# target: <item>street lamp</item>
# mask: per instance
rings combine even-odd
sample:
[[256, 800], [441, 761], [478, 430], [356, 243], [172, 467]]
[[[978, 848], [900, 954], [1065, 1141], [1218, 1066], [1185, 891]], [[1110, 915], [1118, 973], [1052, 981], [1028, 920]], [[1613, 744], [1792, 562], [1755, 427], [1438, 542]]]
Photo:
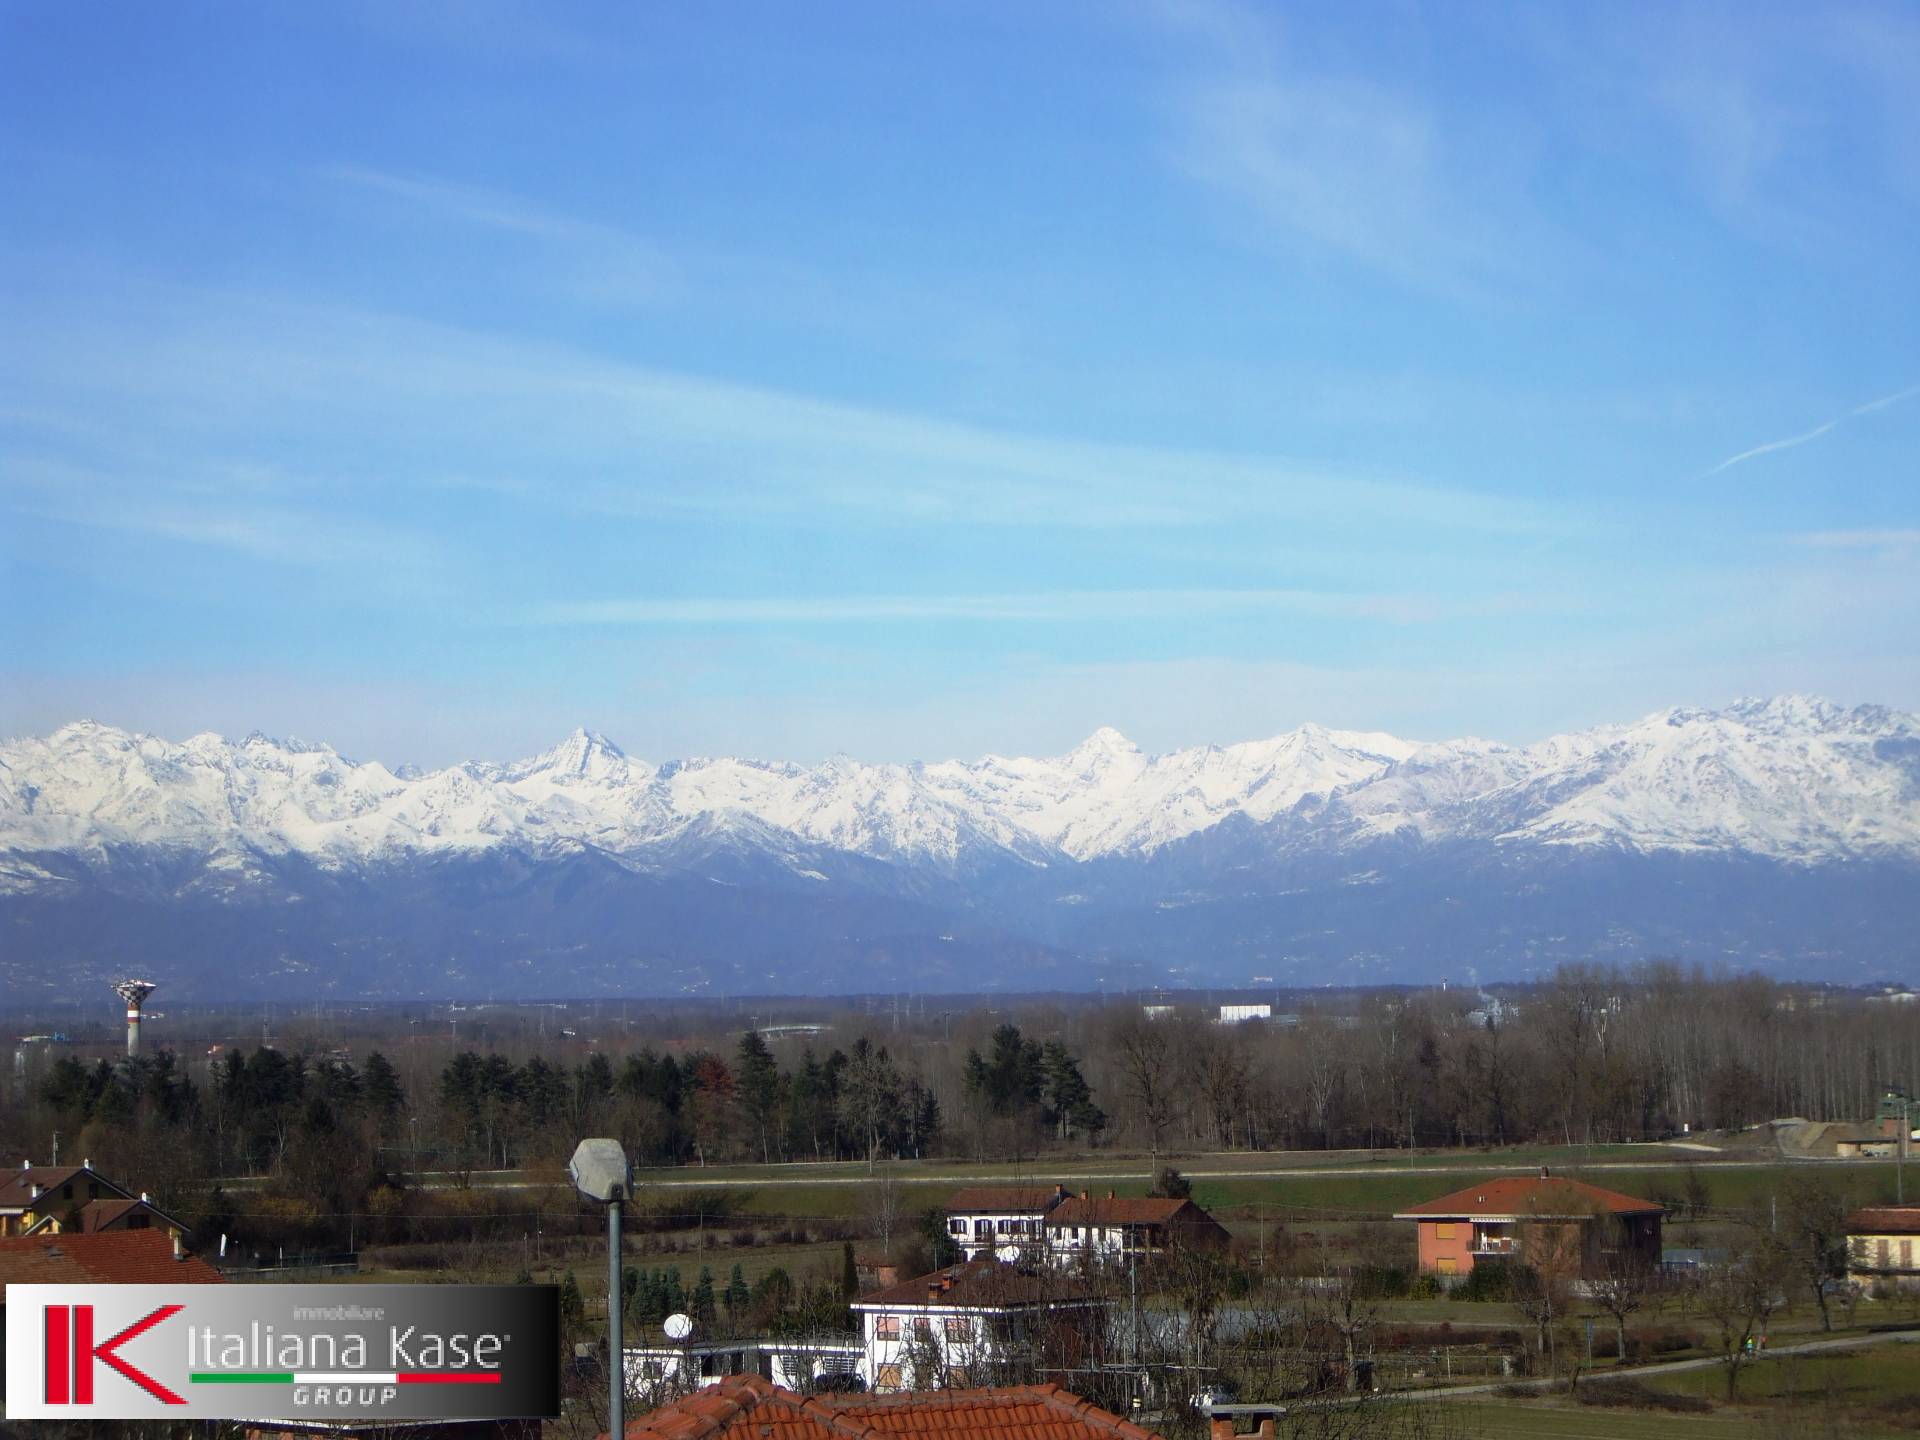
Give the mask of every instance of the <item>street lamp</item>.
[[1889, 1086], [1883, 1104], [1883, 1109], [1892, 1109], [1891, 1102], [1897, 1101], [1900, 1109], [1901, 1125], [1896, 1144], [1896, 1203], [1904, 1206], [1904, 1159], [1908, 1149], [1911, 1132], [1910, 1108], [1913, 1098], [1903, 1090]]
[[610, 1378], [609, 1427], [610, 1440], [624, 1440], [624, 1359], [622, 1333], [623, 1289], [621, 1270], [621, 1205], [632, 1194], [631, 1168], [621, 1144], [613, 1138], [581, 1140], [569, 1164], [569, 1174], [579, 1193], [588, 1199], [608, 1206], [608, 1349]]

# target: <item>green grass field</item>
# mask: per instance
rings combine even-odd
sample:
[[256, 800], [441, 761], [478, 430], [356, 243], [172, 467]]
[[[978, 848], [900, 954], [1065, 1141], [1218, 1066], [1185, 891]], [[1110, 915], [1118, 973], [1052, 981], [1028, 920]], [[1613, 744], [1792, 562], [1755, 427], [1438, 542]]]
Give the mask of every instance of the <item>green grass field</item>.
[[[1470, 1435], [1502, 1440], [1693, 1440], [1727, 1435], [1828, 1436], [1865, 1440], [1913, 1436], [1920, 1427], [1920, 1355], [1912, 1344], [1890, 1344], [1801, 1356], [1769, 1357], [1743, 1372], [1738, 1405], [1724, 1405], [1724, 1373], [1716, 1366], [1667, 1376], [1642, 1376], [1639, 1382], [1650, 1389], [1705, 1398], [1716, 1405], [1711, 1413], [1671, 1414], [1655, 1410], [1586, 1406], [1567, 1398], [1465, 1400], [1447, 1403]], [[1583, 1380], [1584, 1385], [1605, 1384], [1604, 1371]]]
[[[1902, 1397], [1916, 1398], [1916, 1418], [1920, 1418], [1920, 1346], [1892, 1344], [1845, 1351], [1768, 1358], [1742, 1371], [1739, 1389], [1742, 1402], [1784, 1401], [1809, 1403], [1850, 1402], [1877, 1402]], [[1670, 1393], [1698, 1395], [1717, 1400], [1724, 1395], [1724, 1372], [1717, 1368], [1647, 1379], [1649, 1386]]]
[[[1412, 1175], [1387, 1165], [1359, 1174], [1319, 1174], [1308, 1166], [1276, 1175], [1192, 1179], [1194, 1200], [1223, 1219], [1257, 1221], [1262, 1217], [1284, 1223], [1296, 1216], [1370, 1218], [1385, 1216], [1488, 1176], [1490, 1170], [1467, 1159], [1454, 1168]], [[764, 1217], [857, 1218], [876, 1179], [857, 1166], [840, 1175], [828, 1175], [807, 1167], [716, 1167], [710, 1171], [674, 1170], [671, 1187], [657, 1183], [663, 1172], [639, 1172], [636, 1183], [643, 1203], [668, 1203], [675, 1193], [704, 1187], [746, 1189], [742, 1212]], [[1712, 1208], [1732, 1210], [1762, 1205], [1791, 1166], [1715, 1164], [1697, 1170]], [[1668, 1165], [1583, 1172], [1565, 1164], [1556, 1169], [1605, 1187], [1647, 1197], [1679, 1190], [1683, 1173]], [[979, 1181], [968, 1178], [941, 1178], [939, 1165], [900, 1164], [886, 1172], [912, 1208], [940, 1205], [953, 1190]], [[1097, 1181], [1064, 1170], [1008, 1176], [1007, 1180], [1032, 1184], [1051, 1179], [1100, 1193], [1144, 1194], [1151, 1182], [1146, 1174]], [[1862, 1164], [1826, 1169], [1852, 1199], [1863, 1204], [1892, 1183], [1889, 1165]]]
[[1484, 1437], [1488, 1440], [1710, 1440], [1755, 1434], [1752, 1416], [1734, 1413], [1706, 1415], [1674, 1415], [1593, 1408], [1546, 1402], [1495, 1401], [1482, 1403], [1460, 1402], [1450, 1407], [1462, 1420], [1466, 1437]]

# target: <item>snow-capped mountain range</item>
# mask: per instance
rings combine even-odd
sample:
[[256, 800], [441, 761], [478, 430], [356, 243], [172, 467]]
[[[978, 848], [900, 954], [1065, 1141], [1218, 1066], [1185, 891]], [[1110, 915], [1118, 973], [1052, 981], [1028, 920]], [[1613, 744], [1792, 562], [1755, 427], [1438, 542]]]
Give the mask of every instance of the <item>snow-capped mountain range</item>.
[[[216, 907], [243, 930], [271, 915], [278, 963], [308, 974], [355, 944], [415, 946], [380, 936], [504, 905], [516, 925], [543, 884], [616, 902], [624, 923], [658, 935], [663, 914], [683, 929], [671, 959], [682, 988], [720, 953], [743, 905], [765, 933], [753, 948], [778, 967], [784, 926], [814, 957], [875, 939], [892, 955], [938, 942], [997, 956], [1035, 950], [1062, 964], [1174, 964], [1188, 946], [1275, 970], [1302, 945], [1318, 956], [1404, 954], [1419, 943], [1412, 929], [1383, 949], [1379, 914], [1338, 922], [1353, 887], [1395, 886], [1430, 906], [1475, 875], [1532, 895], [1545, 875], [1622, 876], [1622, 866], [1703, 861], [1685, 874], [1727, 876], [1731, 864], [1806, 875], [1845, 867], [1907, 877], [1920, 862], [1920, 716], [1788, 695], [1712, 709], [1678, 709], [1520, 747], [1470, 739], [1426, 743], [1307, 725], [1269, 739], [1150, 755], [1107, 728], [1063, 756], [895, 765], [837, 759], [809, 766], [726, 757], [648, 764], [584, 729], [542, 754], [510, 764], [466, 763], [423, 774], [345, 758], [324, 745], [202, 734], [177, 743], [85, 721], [0, 746], [0, 891], [32, 945], [76, 946], [74, 899], [141, 910], [144, 925]], [[583, 933], [571, 943], [618, 985], [617, 947]], [[1631, 914], [1589, 918], [1585, 929], [1641, 934]], [[322, 934], [305, 939], [284, 908], [302, 903]], [[354, 907], [386, 916], [361, 939]], [[126, 953], [109, 928], [94, 947]], [[1580, 931], [1542, 913], [1548, 932]], [[1518, 901], [1497, 918], [1508, 933]]]
[[1385, 734], [1303, 726], [1271, 739], [1148, 755], [1113, 729], [1101, 729], [1065, 756], [886, 766], [836, 759], [812, 767], [725, 757], [647, 764], [584, 728], [541, 755], [506, 765], [467, 763], [421, 775], [348, 759], [324, 745], [200, 734], [177, 744], [91, 722], [72, 723], [46, 738], [0, 743], [0, 851], [99, 855], [128, 846], [218, 855], [305, 855], [330, 866], [366, 864], [402, 854], [586, 846], [644, 859], [705, 821], [745, 824], [873, 859], [954, 869], [990, 856], [1041, 865], [1150, 853], [1238, 816], [1260, 825], [1283, 820], [1338, 845], [1395, 835], [1654, 850], [1728, 851], [1801, 862], [1920, 853], [1920, 717], [1879, 707], [1842, 709], [1819, 699], [1791, 696], [1715, 710], [1679, 709], [1517, 748], [1469, 738], [1422, 745]]

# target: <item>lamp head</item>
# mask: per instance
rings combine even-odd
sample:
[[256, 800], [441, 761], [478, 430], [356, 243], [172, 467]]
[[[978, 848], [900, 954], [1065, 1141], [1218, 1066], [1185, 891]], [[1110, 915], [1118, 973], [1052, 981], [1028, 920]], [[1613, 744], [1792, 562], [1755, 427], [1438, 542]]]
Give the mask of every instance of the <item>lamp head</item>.
[[579, 1192], [587, 1198], [602, 1203], [627, 1199], [631, 1192], [631, 1171], [627, 1157], [619, 1141], [609, 1138], [586, 1139], [579, 1143], [569, 1165], [569, 1174]]

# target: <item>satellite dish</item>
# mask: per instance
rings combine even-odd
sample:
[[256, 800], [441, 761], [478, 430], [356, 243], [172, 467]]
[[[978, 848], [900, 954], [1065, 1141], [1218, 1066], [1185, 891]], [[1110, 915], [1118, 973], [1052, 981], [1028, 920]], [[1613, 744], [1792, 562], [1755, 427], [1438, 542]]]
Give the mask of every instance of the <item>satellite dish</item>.
[[995, 1255], [998, 1260], [1009, 1263], [1020, 1261], [1023, 1253], [1022, 1247], [1014, 1244], [1003, 1244], [996, 1248]]
[[685, 1340], [691, 1335], [694, 1327], [691, 1319], [686, 1313], [674, 1313], [664, 1319], [663, 1330], [668, 1338], [675, 1341]]

